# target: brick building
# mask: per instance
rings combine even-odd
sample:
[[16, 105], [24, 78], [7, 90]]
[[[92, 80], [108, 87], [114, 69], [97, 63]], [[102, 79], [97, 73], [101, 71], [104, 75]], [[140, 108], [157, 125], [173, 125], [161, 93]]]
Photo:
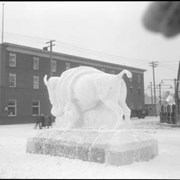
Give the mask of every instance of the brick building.
[[[28, 47], [10, 43], [2, 43], [0, 46], [0, 124], [30, 123], [34, 122], [35, 115], [42, 113], [45, 114], [50, 114], [51, 105], [49, 101], [48, 94], [46, 87], [43, 82], [43, 78], [45, 74], [50, 74], [50, 52], [36, 48]], [[52, 68], [53, 76], [60, 76], [62, 72], [69, 68], [76, 67], [81, 65], [85, 65], [93, 67], [106, 72], [106, 73], [117, 74], [123, 70], [123, 69], [127, 69], [132, 72], [133, 76], [130, 80], [124, 75], [124, 80], [126, 81], [128, 94], [126, 102], [129, 107], [132, 111], [132, 116], [136, 116], [136, 110], [144, 108], [144, 69], [135, 68], [111, 63], [104, 62], [100, 61], [76, 56], [53, 52], [52, 55]]]

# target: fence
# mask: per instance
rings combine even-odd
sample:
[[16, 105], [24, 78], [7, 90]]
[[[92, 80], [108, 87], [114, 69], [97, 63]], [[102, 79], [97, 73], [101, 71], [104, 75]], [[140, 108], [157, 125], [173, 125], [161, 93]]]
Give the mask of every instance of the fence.
[[176, 112], [175, 114], [176, 109], [176, 105], [161, 105], [160, 114], [160, 122], [162, 123], [175, 124], [176, 122], [176, 118], [175, 120], [176, 116]]

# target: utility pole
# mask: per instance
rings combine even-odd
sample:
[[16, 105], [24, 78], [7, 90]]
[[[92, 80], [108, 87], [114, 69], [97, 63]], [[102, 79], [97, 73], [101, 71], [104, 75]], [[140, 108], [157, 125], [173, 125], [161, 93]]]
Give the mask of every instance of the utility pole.
[[152, 82], [150, 82], [151, 95], [151, 104], [153, 107], [153, 97], [152, 86]]
[[160, 107], [161, 105], [161, 82], [159, 85], [159, 93], [160, 103]]
[[45, 50], [47, 50], [48, 47], [50, 47], [50, 76], [51, 78], [53, 74], [52, 73], [52, 46], [54, 46], [56, 45], [52, 43], [56, 41], [55, 40], [51, 40], [45, 43], [48, 44], [49, 42], [50, 45], [43, 48]]
[[179, 118], [179, 108], [178, 95], [178, 90], [179, 82], [175, 77], [174, 79], [174, 83], [175, 93], [174, 98], [175, 96], [175, 103], [176, 107], [175, 112], [176, 116], [175, 117], [175, 124], [177, 125]]
[[155, 112], [155, 116], [157, 116], [156, 107], [156, 96], [155, 83], [155, 73], [154, 68], [157, 67], [158, 63], [157, 61], [153, 61], [148, 64], [151, 66], [152, 66], [153, 74], [153, 79], [154, 93], [154, 99], [155, 109], [154, 107]]
[[4, 41], [4, 2], [2, 5], [2, 44]]

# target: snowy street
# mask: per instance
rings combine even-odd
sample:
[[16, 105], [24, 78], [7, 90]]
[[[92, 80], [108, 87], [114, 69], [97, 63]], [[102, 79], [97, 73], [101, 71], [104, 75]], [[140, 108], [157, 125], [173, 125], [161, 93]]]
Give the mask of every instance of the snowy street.
[[132, 118], [135, 128], [142, 129], [156, 138], [157, 138], [159, 147], [159, 155], [153, 159], [149, 161], [145, 162], [136, 162], [130, 165], [123, 166], [117, 167], [94, 163], [85, 162], [85, 161], [69, 159], [60, 157], [55, 157], [47, 155], [31, 154], [26, 153], [26, 146], [27, 138], [32, 134], [39, 130], [34, 128], [34, 124], [12, 125], [0, 125], [0, 178], [38, 178], [49, 178], [60, 179], [64, 178], [83, 179], [81, 178], [87, 179], [88, 178], [92, 179], [99, 178], [104, 179], [108, 178], [113, 179], [118, 179], [125, 178], [132, 179], [136, 178], [143, 179], [141, 178], [151, 179], [155, 178], [162, 179], [174, 179], [172, 178], [180, 179], [180, 173], [179, 169], [180, 165], [180, 127], [171, 127], [167, 125], [159, 125], [159, 117], [147, 117], [143, 119]]

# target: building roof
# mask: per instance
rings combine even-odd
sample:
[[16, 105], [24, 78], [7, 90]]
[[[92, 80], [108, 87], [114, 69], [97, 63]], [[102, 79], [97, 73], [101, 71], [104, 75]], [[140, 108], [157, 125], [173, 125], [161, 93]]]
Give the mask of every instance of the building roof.
[[[135, 72], [142, 73], [146, 71], [145, 69], [141, 69], [139, 68], [133, 67], [107, 62], [102, 61], [78, 56], [72, 55], [56, 52], [53, 51], [52, 54], [52, 58], [54, 59], [72, 62], [84, 63], [84, 59], [86, 62], [85, 64], [102, 66], [103, 67], [111, 68], [111, 67], [118, 70], [121, 69], [127, 69], [133, 72]], [[0, 46], [6, 46], [6, 49], [10, 51], [23, 53], [28, 54], [30, 54], [43, 57], [49, 58], [50, 56], [50, 51], [47, 51], [45, 50], [32, 47], [15, 44], [6, 42], [2, 43], [1, 42]]]

